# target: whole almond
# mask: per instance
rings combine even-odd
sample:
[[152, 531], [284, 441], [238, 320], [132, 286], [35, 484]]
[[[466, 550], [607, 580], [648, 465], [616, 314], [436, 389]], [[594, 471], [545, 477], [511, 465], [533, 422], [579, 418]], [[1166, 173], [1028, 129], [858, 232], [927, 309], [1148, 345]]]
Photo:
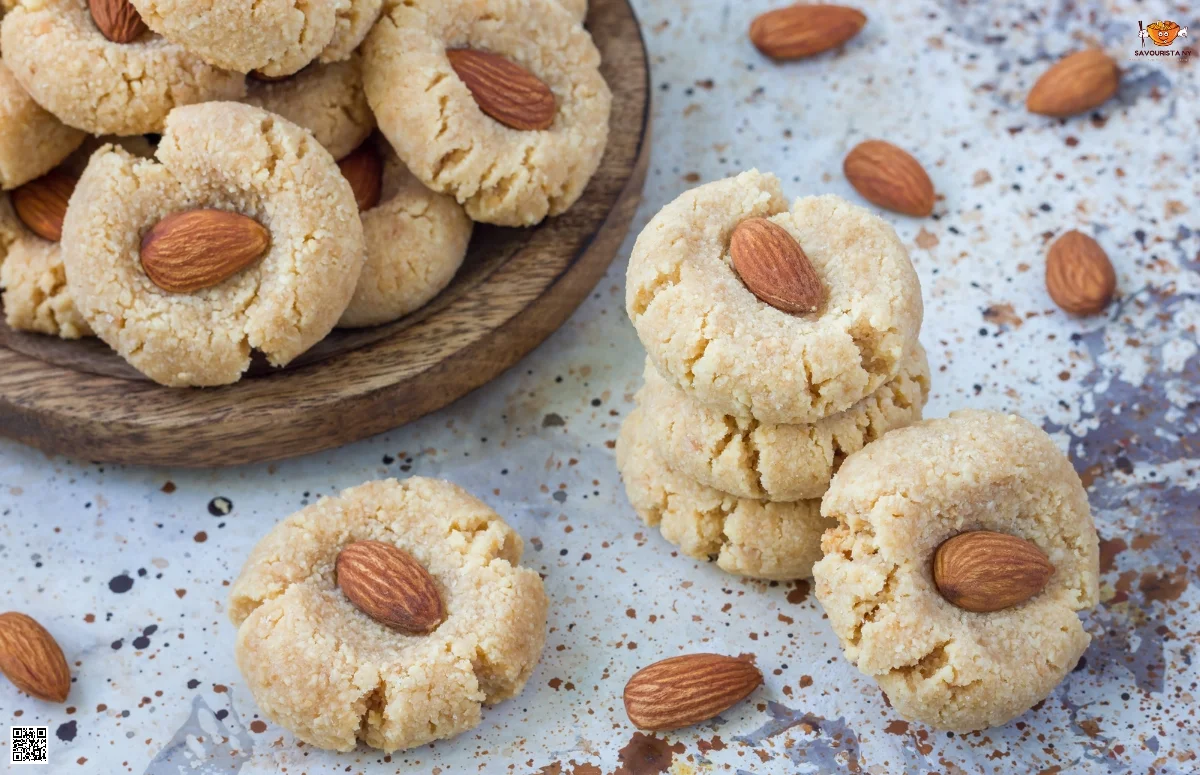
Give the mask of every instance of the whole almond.
[[140, 253], [142, 267], [151, 281], [164, 290], [175, 293], [185, 293], [214, 286], [233, 276], [259, 259], [270, 245], [270, 233], [254, 219], [241, 214], [217, 209], [201, 209], [175, 213], [164, 218], [152, 227], [142, 239]]
[[1037, 80], [1027, 97], [1026, 106], [1030, 112], [1053, 117], [1067, 117], [1096, 108], [1115, 94], [1119, 83], [1119, 69], [1114, 59], [1099, 49], [1087, 49], [1067, 56], [1056, 63]]
[[54, 242], [61, 241], [63, 223], [70, 198], [78, 181], [77, 177], [60, 170], [56, 169], [13, 190], [10, 195], [13, 208], [19, 219], [33, 232], [44, 239]]
[[880, 207], [911, 216], [923, 217], [932, 214], [935, 196], [932, 183], [920, 162], [901, 148], [882, 140], [867, 140], [853, 148], [843, 162], [844, 175], [854, 188], [867, 200]]
[[519, 130], [543, 130], [552, 126], [556, 112], [556, 103], [553, 93], [545, 83], [524, 68], [498, 54], [469, 48], [447, 50], [451, 66], [469, 90], [480, 109], [489, 116], [507, 126]]
[[709, 719], [738, 703], [754, 691], [762, 682], [762, 674], [748, 658], [732, 657], [708, 653], [700, 653], [665, 659], [641, 669], [630, 678], [624, 689], [624, 705], [629, 719], [639, 728], [657, 731], [673, 730]]
[[1106, 253], [1094, 239], [1078, 231], [1072, 230], [1059, 237], [1051, 246], [1047, 256], [1045, 281], [1048, 292], [1057, 305], [1067, 312], [1079, 315], [1095, 314], [1104, 310], [1112, 300], [1116, 286], [1116, 276], [1112, 265]]
[[54, 702], [65, 702], [70, 688], [70, 674], [61, 648], [50, 633], [35, 620], [24, 614], [16, 612], [0, 613], [0, 671], [19, 689], [39, 699]]
[[799, 244], [786, 229], [767, 219], [756, 217], [741, 221], [731, 235], [730, 250], [733, 267], [748, 289], [759, 299], [776, 308], [792, 314], [803, 314], [816, 311], [824, 301], [825, 290], [811, 262]]
[[337, 583], [351, 603], [368, 616], [384, 625], [408, 634], [423, 634], [431, 632], [445, 619], [444, 606], [433, 579], [425, 568], [408, 553], [392, 545], [375, 541], [358, 541], [343, 547], [336, 560]]
[[121, 44], [130, 43], [146, 32], [147, 28], [135, 7], [127, 0], [88, 0], [92, 17], [97, 27], [108, 40]]
[[762, 54], [777, 60], [792, 60], [811, 56], [841, 45], [858, 34], [867, 21], [865, 15], [857, 9], [835, 5], [807, 5], [797, 4], [763, 13], [754, 19], [749, 30], [750, 40]]
[[933, 563], [933, 577], [938, 590], [945, 599], [959, 608], [978, 613], [999, 611], [1023, 603], [1038, 594], [1045, 587], [1055, 570], [1044, 553], [1033, 542], [1011, 535], [989, 531], [974, 531], [957, 535], [942, 543], [935, 552]]
[[340, 170], [351, 186], [360, 212], [364, 212], [373, 208], [379, 203], [381, 196], [384, 161], [382, 155], [373, 141], [368, 140], [338, 162]]

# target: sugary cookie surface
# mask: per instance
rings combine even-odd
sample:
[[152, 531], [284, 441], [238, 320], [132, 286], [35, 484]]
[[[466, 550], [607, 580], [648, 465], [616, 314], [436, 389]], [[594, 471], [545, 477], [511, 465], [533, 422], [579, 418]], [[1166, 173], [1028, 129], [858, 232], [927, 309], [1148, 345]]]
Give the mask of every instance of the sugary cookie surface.
[[[279, 523], [255, 547], [230, 593], [230, 617], [238, 627], [236, 661], [257, 703], [266, 715], [311, 745], [346, 751], [361, 741], [389, 752], [459, 735], [480, 723], [481, 707], [518, 695], [537, 663], [545, 637], [547, 601], [538, 573], [518, 566], [522, 553], [522, 539], [482, 502], [449, 482], [416, 477], [367, 483], [322, 500]], [[378, 541], [408, 552], [432, 577], [445, 606], [445, 620], [429, 635], [402, 634], [364, 615], [339, 589], [335, 567], [341, 549], [357, 541]]]

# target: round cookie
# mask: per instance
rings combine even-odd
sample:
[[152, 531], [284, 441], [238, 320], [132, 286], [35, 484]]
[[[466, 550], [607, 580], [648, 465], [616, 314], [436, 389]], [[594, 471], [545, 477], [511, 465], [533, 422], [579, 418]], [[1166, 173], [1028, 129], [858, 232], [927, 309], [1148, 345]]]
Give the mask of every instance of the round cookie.
[[353, 296], [337, 326], [345, 328], [371, 326], [393, 321], [423, 306], [450, 283], [465, 257], [473, 226], [463, 209], [452, 197], [430, 191], [407, 170], [386, 142], [371, 140], [383, 159], [382, 193], [379, 204], [361, 214], [367, 252], [367, 259]]
[[[902, 243], [886, 221], [833, 195], [799, 198], [789, 212], [777, 178], [753, 170], [687, 191], [654, 216], [635, 242], [627, 272], [626, 309], [655, 367], [700, 402], [726, 414], [774, 423], [811, 423], [851, 407], [897, 375], [905, 354], [916, 340], [923, 314], [919, 281]], [[756, 298], [733, 269], [729, 253], [730, 234], [741, 221], [754, 217], [767, 217], [798, 240], [826, 289], [826, 301], [816, 313], [801, 316], [784, 312]]]
[[320, 2], [297, 2], [293, 0], [152, 0], [130, 0], [149, 28], [197, 55], [214, 66], [241, 73], [256, 71], [271, 77], [285, 76], [297, 72], [316, 58], [331, 43], [339, 26], [339, 13], [345, 13], [354, 0], [324, 0]]
[[82, 143], [86, 136], [83, 132], [64, 125], [53, 115], [41, 107], [25, 90], [5, 63], [0, 59], [0, 190], [9, 190], [41, 176], [56, 166]]
[[341, 5], [337, 12], [334, 33], [330, 42], [320, 53], [318, 61], [322, 63], [329, 63], [343, 61], [351, 57], [379, 18], [383, 5], [383, 0], [350, 0]]
[[649, 439], [650, 428], [640, 408], [631, 412], [624, 422], [616, 446], [616, 461], [633, 508], [645, 523], [659, 529], [666, 540], [679, 546], [686, 555], [699, 559], [715, 559], [718, 566], [728, 573], [755, 578], [784, 580], [811, 577], [813, 564], [820, 558], [821, 533], [834, 522], [821, 518], [819, 500], [776, 503], [738, 498], [699, 483], [668, 468], [654, 451]]
[[209, 101], [241, 98], [245, 89], [243, 76], [206, 65], [198, 56], [150, 32], [125, 45], [108, 40], [95, 25], [86, 0], [41, 0], [15, 7], [2, 23], [4, 59], [28, 93], [66, 124], [94, 134], [130, 135], [161, 132], [166, 115], [177, 106]]
[[[236, 103], [209, 103], [177, 109], [170, 114], [154, 160], [141, 160], [117, 148], [102, 148], [92, 158], [73, 195], [63, 230], [64, 260], [73, 297], [82, 314], [100, 338], [151, 379], [168, 386], [209, 386], [236, 382], [249, 365], [252, 348], [261, 351], [272, 365], [282, 366], [326, 336], [350, 300], [365, 258], [362, 228], [352, 190], [328, 152], [306, 130], [258, 108]], [[167, 215], [195, 209], [225, 209], [253, 218], [270, 232], [270, 245], [261, 259], [218, 284], [188, 293], [169, 293], [151, 281], [142, 268], [139, 247], [144, 234]]]
[[[494, 704], [519, 694], [537, 664], [544, 643], [548, 602], [538, 573], [519, 566], [523, 541], [492, 509], [457, 486], [444, 481], [415, 477], [367, 483], [322, 500], [277, 524], [256, 546], [231, 590], [229, 615], [238, 628], [235, 657], [248, 687], [265, 715], [311, 745], [344, 751], [353, 750], [358, 740], [386, 751], [410, 748], [463, 733], [481, 722], [481, 704]], [[335, 571], [336, 556], [349, 543], [365, 540], [385, 542], [407, 552], [431, 574], [444, 604], [446, 619], [429, 635], [408, 635], [389, 629], [358, 610], [338, 587]]]
[[311, 131], [316, 139], [337, 159], [341, 159], [360, 145], [374, 129], [375, 121], [362, 89], [361, 60], [356, 56], [347, 61], [309, 67], [296, 74], [279, 81], [264, 81], [252, 77], [247, 80], [247, 96], [243, 101], [279, 115]]
[[[1096, 605], [1098, 594], [1098, 540], [1083, 487], [1071, 464], [1045, 432], [1019, 417], [984, 411], [962, 411], [892, 432], [843, 463], [823, 501], [823, 513], [839, 522], [823, 539], [824, 558], [815, 566], [816, 592], [849, 659], [865, 673], [876, 678], [894, 708], [904, 716], [940, 728], [963, 732], [1004, 724], [1046, 697], [1075, 665], [1091, 640], [1076, 612]], [[956, 607], [942, 597], [932, 579], [932, 556], [945, 539], [974, 530], [991, 530], [1027, 539], [1047, 555], [1055, 570], [1044, 590], [1023, 604], [991, 613], [974, 613]]]
[[795, 425], [767, 423], [725, 415], [697, 402], [662, 376], [648, 362], [639, 399], [654, 448], [669, 467], [700, 482], [739, 497], [780, 501], [821, 498], [842, 461], [885, 433], [920, 420], [929, 389], [929, 367], [924, 350], [917, 343], [904, 360], [899, 375], [849, 409], [811, 424]]
[[[600, 56], [589, 34], [554, 0], [493, 0], [485, 4], [456, 0], [413, 0], [388, 7], [364, 44], [364, 87], [380, 127], [408, 168], [431, 190], [454, 195], [473, 220], [508, 226], [534, 225], [549, 215], [561, 214], [578, 199], [601, 160], [607, 141], [611, 94], [599, 70]], [[558, 107], [551, 126], [544, 131], [516, 131], [485, 114], [451, 65], [446, 50], [465, 46], [502, 55], [542, 80], [552, 90]]]
[[[0, 203], [0, 289], [2, 289], [6, 322], [11, 329], [74, 339], [92, 336], [92, 331], [76, 308], [67, 286], [60, 242], [48, 241], [27, 228], [13, 212], [8, 195]], [[119, 144], [130, 153], [145, 158], [153, 156], [154, 149], [143, 136], [124, 137], [89, 138], [57, 168], [75, 177], [79, 177], [86, 168], [92, 153], [109, 142]]]

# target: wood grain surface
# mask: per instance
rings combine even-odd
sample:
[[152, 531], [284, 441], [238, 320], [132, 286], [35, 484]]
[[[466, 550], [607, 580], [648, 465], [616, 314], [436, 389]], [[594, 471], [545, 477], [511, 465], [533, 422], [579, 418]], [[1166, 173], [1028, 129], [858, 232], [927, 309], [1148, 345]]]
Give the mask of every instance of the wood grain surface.
[[569, 211], [530, 230], [478, 226], [463, 267], [449, 288], [426, 307], [396, 323], [365, 330], [338, 331], [282, 370], [255, 363], [243, 381], [223, 388], [169, 389], [148, 381], [97, 340], [69, 342], [11, 331], [0, 322], [0, 434], [51, 452], [97, 461], [200, 467], [233, 465], [289, 457], [345, 444], [401, 425], [444, 406], [498, 376], [557, 329], [599, 281], [626, 236], [645, 182], [649, 148], [649, 93], [647, 56], [636, 19], [626, 0], [593, 0], [586, 23], [603, 57], [602, 71], [614, 93], [609, 142], [602, 164], [582, 197]]

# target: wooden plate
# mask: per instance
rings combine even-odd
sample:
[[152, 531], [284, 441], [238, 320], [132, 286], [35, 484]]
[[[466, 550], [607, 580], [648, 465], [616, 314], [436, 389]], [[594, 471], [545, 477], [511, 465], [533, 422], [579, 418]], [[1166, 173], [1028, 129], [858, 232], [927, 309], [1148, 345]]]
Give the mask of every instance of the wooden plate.
[[645, 182], [649, 145], [649, 94], [647, 54], [629, 0], [592, 0], [587, 24], [603, 57], [603, 72], [614, 94], [609, 142], [603, 162], [581, 199], [566, 213], [530, 230], [477, 227], [466, 261], [451, 286], [425, 308], [396, 323], [359, 331], [338, 331], [283, 370], [256, 364], [240, 383], [219, 389], [168, 389], [148, 381], [97, 340], [70, 342], [12, 331], [0, 322], [0, 434], [51, 452], [89, 460], [198, 467], [230, 465], [284, 458], [334, 447], [394, 428], [446, 405], [499, 375], [558, 328], [598, 282], [626, 236]]

